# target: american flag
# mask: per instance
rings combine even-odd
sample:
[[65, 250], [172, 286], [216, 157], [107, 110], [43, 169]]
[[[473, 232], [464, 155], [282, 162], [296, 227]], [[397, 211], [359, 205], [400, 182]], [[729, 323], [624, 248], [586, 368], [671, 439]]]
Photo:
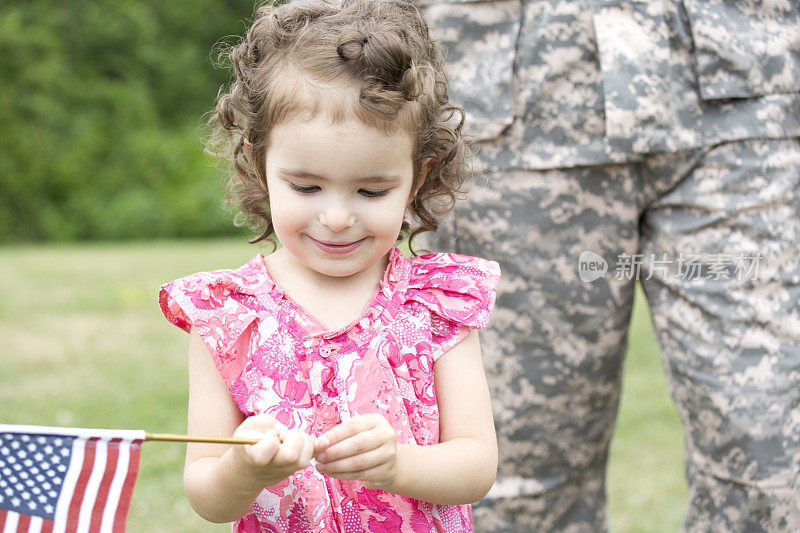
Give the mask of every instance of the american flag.
[[17, 532], [122, 532], [125, 528], [125, 522], [138, 469], [141, 442], [145, 439], [145, 432], [136, 430], [100, 430], [75, 428], [11, 425], [0, 424], [0, 533]]

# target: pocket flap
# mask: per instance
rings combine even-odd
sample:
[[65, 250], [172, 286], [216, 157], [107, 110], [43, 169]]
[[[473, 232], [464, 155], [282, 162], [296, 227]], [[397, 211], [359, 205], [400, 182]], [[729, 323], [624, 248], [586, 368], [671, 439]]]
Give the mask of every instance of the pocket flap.
[[501, 0], [493, 2], [456, 0], [439, 1], [425, 3], [424, 14], [430, 25], [431, 36], [442, 45], [447, 63], [447, 72], [452, 100], [463, 106], [467, 114], [465, 129], [468, 134], [482, 140], [496, 138], [513, 120], [512, 80], [515, 45], [520, 23], [520, 0]]
[[674, 151], [697, 147], [702, 141], [699, 125], [701, 110], [698, 96], [686, 81], [682, 66], [671, 61], [668, 28], [661, 3], [637, 1], [614, 2], [608, 1], [595, 11], [594, 18], [602, 78], [607, 142], [616, 149], [638, 153], [658, 151]]
[[702, 98], [706, 100], [729, 98], [746, 98], [771, 94], [796, 92], [800, 90], [800, 11], [796, 0], [750, 0], [746, 3], [739, 0], [719, 0], [711, 3], [706, 0], [682, 0], [690, 21], [692, 37], [694, 41], [698, 78]]

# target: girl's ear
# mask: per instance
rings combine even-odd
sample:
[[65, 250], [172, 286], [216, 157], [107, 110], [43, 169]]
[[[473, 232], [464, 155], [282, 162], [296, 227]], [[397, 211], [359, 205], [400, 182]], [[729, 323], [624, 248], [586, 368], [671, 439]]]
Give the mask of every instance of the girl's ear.
[[243, 140], [245, 149], [248, 159], [252, 159], [252, 144], [246, 139]]
[[430, 157], [424, 160], [421, 165], [420, 171], [417, 177], [416, 183], [414, 188], [411, 192], [411, 199], [415, 198], [420, 188], [421, 188], [424, 183], [431, 168], [435, 163], [437, 159]]

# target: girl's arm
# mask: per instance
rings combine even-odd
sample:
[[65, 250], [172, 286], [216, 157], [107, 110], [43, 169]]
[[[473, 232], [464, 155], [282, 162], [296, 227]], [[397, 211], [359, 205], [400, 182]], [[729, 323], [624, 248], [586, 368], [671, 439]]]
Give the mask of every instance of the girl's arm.
[[[313, 454], [314, 440], [297, 430], [283, 432], [278, 422], [267, 414], [245, 418], [235, 403], [214, 364], [211, 355], [194, 327], [190, 335], [189, 352], [189, 383], [188, 434], [193, 435], [252, 437], [263, 439], [255, 445], [231, 445], [196, 443], [188, 443], [184, 472], [184, 488], [191, 505], [200, 516], [212, 522], [229, 522], [237, 520], [244, 515], [263, 488], [278, 483], [295, 471], [307, 467]], [[278, 430], [283, 434], [283, 442], [279, 440]]]
[[395, 432], [382, 415], [363, 415], [349, 419], [317, 439], [318, 469], [327, 475], [341, 479], [359, 479], [368, 487], [383, 490], [435, 504], [460, 504], [473, 503], [486, 495], [495, 480], [498, 460], [496, 439], [488, 387], [483, 367], [477, 331], [473, 331], [461, 342], [439, 358], [434, 365], [436, 393], [440, 417], [440, 444], [426, 446], [397, 444]]

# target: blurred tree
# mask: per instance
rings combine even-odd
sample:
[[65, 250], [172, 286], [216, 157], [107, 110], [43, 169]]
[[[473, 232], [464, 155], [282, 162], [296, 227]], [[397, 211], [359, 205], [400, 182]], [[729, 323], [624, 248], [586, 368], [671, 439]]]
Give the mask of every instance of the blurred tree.
[[203, 154], [202, 126], [221, 86], [229, 82], [229, 72], [212, 67], [213, 43], [244, 33], [253, 10], [253, 0], [196, 0], [190, 4], [157, 0], [73, 1], [36, 0], [0, 1], [0, 241], [106, 239], [219, 235], [234, 233], [230, 214], [220, 208], [224, 189], [212, 160]]

